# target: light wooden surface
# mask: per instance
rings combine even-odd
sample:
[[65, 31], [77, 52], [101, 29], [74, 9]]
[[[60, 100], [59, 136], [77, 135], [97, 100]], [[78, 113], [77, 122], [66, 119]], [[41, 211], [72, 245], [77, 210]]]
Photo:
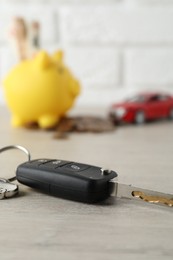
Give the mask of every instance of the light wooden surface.
[[[66, 259], [114, 260], [129, 259], [173, 259], [173, 208], [159, 206], [122, 199], [117, 199], [116, 204], [109, 201], [95, 205], [89, 205], [61, 199], [42, 194], [20, 184], [20, 196], [13, 199], [4, 200], [0, 201], [0, 256], [0, 260], [13, 259], [57, 259], [61, 260]], [[83, 162], [106, 167], [116, 170], [119, 174], [119, 181], [125, 183], [169, 193], [173, 193], [173, 122], [163, 121], [145, 125], [143, 127], [127, 126], [119, 127], [115, 132], [100, 134], [71, 134], [69, 140], [53, 140], [53, 132], [21, 129], [12, 129], [9, 122], [9, 115], [6, 109], [0, 108], [1, 123], [0, 132], [0, 147], [12, 144], [21, 144], [30, 150], [33, 158], [45, 157], [52, 158], [58, 158]], [[9, 177], [14, 174], [13, 168], [27, 158], [18, 151], [10, 151], [0, 155], [1, 169], [1, 177]], [[92, 112], [86, 109], [86, 113]]]

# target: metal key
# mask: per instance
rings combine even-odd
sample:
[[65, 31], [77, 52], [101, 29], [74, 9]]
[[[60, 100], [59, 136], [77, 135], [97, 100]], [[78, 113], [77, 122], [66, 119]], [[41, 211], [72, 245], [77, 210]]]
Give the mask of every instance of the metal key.
[[14, 196], [18, 193], [18, 185], [14, 184], [3, 178], [0, 178], [0, 199], [9, 198], [10, 198]]
[[172, 207], [173, 205], [173, 195], [159, 192], [151, 190], [145, 189], [140, 188], [129, 185], [119, 183], [115, 181], [116, 182], [112, 182], [112, 185], [110, 194], [111, 196], [115, 196], [119, 198], [134, 199], [141, 201], [148, 202], [150, 203], [164, 205]]

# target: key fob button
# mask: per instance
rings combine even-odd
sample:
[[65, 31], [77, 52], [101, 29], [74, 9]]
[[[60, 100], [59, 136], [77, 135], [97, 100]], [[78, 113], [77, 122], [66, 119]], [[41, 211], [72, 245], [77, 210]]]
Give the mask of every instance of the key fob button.
[[32, 168], [38, 167], [43, 164], [49, 161], [52, 161], [48, 159], [40, 159], [36, 160], [29, 161], [25, 164], [29, 165], [29, 167], [34, 167]]
[[69, 164], [68, 164], [62, 167], [63, 170], [69, 170], [67, 171], [71, 170], [69, 171], [79, 172], [85, 170], [91, 166], [83, 164], [75, 163], [71, 163]]
[[50, 161], [51, 160], [47, 161], [39, 166], [39, 168], [40, 168], [55, 169], [59, 167], [64, 165], [69, 164], [69, 161], [59, 160], [52, 160]]

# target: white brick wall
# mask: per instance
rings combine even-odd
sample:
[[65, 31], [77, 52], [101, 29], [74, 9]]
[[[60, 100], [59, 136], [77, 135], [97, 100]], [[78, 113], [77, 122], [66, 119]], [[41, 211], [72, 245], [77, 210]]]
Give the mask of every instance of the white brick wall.
[[101, 48], [97, 47], [76, 47], [74, 48], [67, 48], [65, 51], [66, 62], [71, 68], [74, 73], [81, 79], [83, 87], [100, 88], [105, 87], [106, 85], [110, 86], [115, 87], [120, 84], [120, 53], [113, 48], [105, 47]]
[[99, 44], [97, 45], [110, 44], [121, 45], [121, 46], [141, 44], [168, 44], [173, 43], [172, 25], [173, 23], [173, 8], [165, 7], [163, 12], [163, 7], [151, 8], [136, 8], [130, 9], [123, 6], [109, 5], [98, 5], [91, 7], [92, 6], [68, 7], [62, 8], [61, 12], [62, 22], [62, 36], [64, 41], [75, 44]]
[[[1, 0], [0, 3], [0, 76], [1, 80], [15, 61], [7, 39], [7, 32], [10, 21], [14, 15], [22, 15], [29, 21], [36, 18], [41, 24], [41, 41], [43, 48], [50, 51], [60, 48], [64, 49], [66, 62], [71, 69], [80, 80], [82, 85], [82, 94], [78, 100], [79, 104], [94, 104], [98, 105], [102, 104], [107, 105], [116, 100], [134, 91], [146, 89], [164, 89], [173, 92], [173, 0], [36, 0]], [[0, 103], [3, 103], [3, 97], [0, 91]]]
[[128, 83], [135, 84], [135, 85], [140, 87], [141, 85], [142, 87], [149, 86], [157, 87], [168, 86], [173, 87], [173, 49], [171, 48], [162, 48], [158, 47], [160, 48], [137, 49], [129, 50], [126, 52], [126, 82]]

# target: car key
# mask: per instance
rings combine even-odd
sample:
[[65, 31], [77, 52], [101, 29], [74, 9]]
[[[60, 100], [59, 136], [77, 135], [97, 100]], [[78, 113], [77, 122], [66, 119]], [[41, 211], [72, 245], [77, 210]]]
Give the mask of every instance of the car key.
[[18, 166], [16, 173], [16, 177], [19, 182], [23, 184], [43, 191], [52, 195], [62, 197], [68, 199], [85, 202], [93, 203], [102, 200], [106, 199], [109, 195], [109, 181], [118, 175], [113, 171], [106, 175], [99, 167], [84, 164], [61, 160], [39, 159], [29, 161]]
[[89, 203], [93, 203], [107, 199], [109, 196], [113, 196], [123, 198], [134, 199], [147, 202], [170, 206], [173, 206], [173, 195], [169, 194], [166, 194], [149, 190], [134, 187], [130, 185], [122, 184], [118, 183], [117, 180], [118, 174], [114, 171], [109, 170], [105, 170], [100, 167], [79, 163], [61, 160], [51, 159], [38, 159], [26, 162], [18, 166], [16, 173], [16, 177], [19, 182], [30, 187], [38, 189], [51, 195], [61, 197], [67, 199]]

